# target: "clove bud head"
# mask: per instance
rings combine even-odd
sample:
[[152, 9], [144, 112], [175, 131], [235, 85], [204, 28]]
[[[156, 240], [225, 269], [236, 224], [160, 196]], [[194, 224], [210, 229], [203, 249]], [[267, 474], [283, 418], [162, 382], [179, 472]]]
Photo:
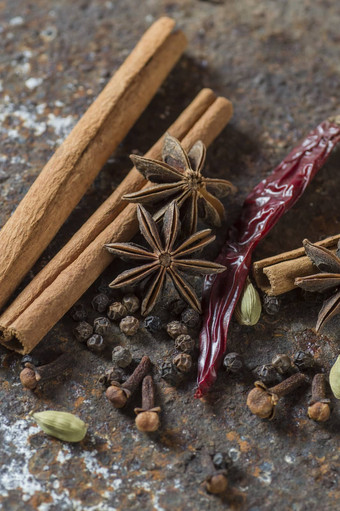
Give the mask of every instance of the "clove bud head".
[[247, 405], [251, 412], [259, 417], [263, 419], [272, 419], [274, 415], [275, 407], [277, 401], [277, 397], [268, 393], [267, 391], [260, 387], [256, 387], [250, 391], [247, 397]]
[[160, 424], [159, 415], [157, 412], [153, 411], [145, 411], [137, 414], [135, 421], [136, 425], [136, 426], [139, 431], [144, 432], [153, 432], [159, 429]]
[[328, 403], [318, 402], [315, 403], [308, 407], [308, 414], [309, 418], [315, 421], [320, 422], [324, 422], [328, 420], [330, 416], [330, 407]]
[[226, 490], [228, 486], [228, 481], [226, 475], [222, 473], [217, 474], [213, 475], [206, 480], [206, 488], [209, 493], [216, 494], [220, 494], [226, 491]]
[[33, 390], [36, 388], [38, 383], [35, 372], [33, 369], [26, 367], [20, 373], [20, 379], [23, 386], [28, 389]]
[[122, 408], [126, 405], [128, 398], [127, 393], [121, 387], [113, 385], [112, 385], [107, 388], [106, 392], [106, 396], [110, 402], [114, 405], [115, 408]]

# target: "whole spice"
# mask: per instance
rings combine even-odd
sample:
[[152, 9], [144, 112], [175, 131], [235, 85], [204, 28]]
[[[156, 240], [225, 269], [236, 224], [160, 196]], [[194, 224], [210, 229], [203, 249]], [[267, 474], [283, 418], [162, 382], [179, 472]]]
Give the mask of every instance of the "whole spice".
[[329, 380], [331, 389], [336, 399], [340, 399], [340, 356], [338, 356], [336, 361], [332, 367], [330, 371]]
[[[252, 266], [252, 270], [257, 286], [269, 296], [274, 298], [281, 294], [286, 293], [296, 288], [295, 279], [299, 277], [311, 275], [315, 273], [315, 268], [311, 260], [306, 254], [304, 248], [296, 249], [280, 253], [270, 257], [253, 262]], [[340, 234], [328, 237], [315, 243], [315, 245], [325, 247], [335, 252], [340, 236]], [[303, 296], [310, 295], [306, 291]]]
[[239, 324], [249, 326], [253, 326], [259, 321], [262, 309], [260, 296], [248, 277], [247, 276], [247, 280], [239, 300], [235, 309], [235, 317]]
[[205, 469], [208, 471], [208, 475], [205, 479], [205, 485], [206, 489], [209, 493], [216, 494], [220, 494], [225, 492], [228, 486], [227, 473], [225, 469], [216, 470], [214, 462], [213, 462], [209, 453], [205, 452], [203, 455], [202, 465], [203, 464]]
[[271, 364], [280, 375], [282, 375], [288, 373], [292, 370], [292, 365], [290, 357], [286, 354], [278, 354], [273, 357]]
[[108, 309], [107, 316], [112, 320], [117, 320], [122, 318], [128, 315], [128, 312], [126, 307], [120, 302], [115, 302], [110, 305]]
[[227, 373], [228, 374], [237, 375], [241, 375], [243, 371], [244, 367], [244, 364], [243, 359], [240, 354], [239, 354], [235, 352], [229, 352], [224, 358], [223, 362], [223, 366]]
[[73, 329], [73, 333], [76, 339], [80, 342], [84, 342], [92, 335], [93, 331], [93, 326], [88, 323], [84, 321], [82, 321]]
[[185, 324], [187, 327], [192, 328], [197, 328], [200, 326], [201, 318], [200, 314], [195, 310], [190, 308], [189, 308], [185, 310], [184, 310], [181, 315], [181, 322]]
[[128, 336], [132, 336], [136, 334], [139, 328], [139, 320], [133, 316], [126, 316], [121, 320], [119, 325], [120, 329], [124, 334]]
[[320, 373], [314, 376], [312, 384], [312, 397], [309, 403], [308, 412], [308, 416], [313, 420], [320, 422], [324, 422], [328, 420], [330, 416], [330, 400], [326, 398], [326, 380], [324, 374]]
[[256, 367], [253, 372], [255, 378], [261, 380], [265, 385], [272, 384], [280, 380], [278, 373], [274, 367], [270, 364], [267, 364]]
[[159, 429], [160, 424], [159, 415], [161, 408], [154, 406], [155, 402], [155, 391], [153, 379], [151, 375], [147, 375], [149, 376], [144, 377], [142, 385], [142, 408], [135, 408], [134, 410], [137, 415], [135, 422], [138, 430], [144, 432], [153, 432]]
[[[25, 289], [0, 318], [0, 340], [6, 347], [22, 353], [29, 353], [57, 322], [85, 292], [89, 287], [112, 262], [112, 254], [103, 252], [102, 247], [107, 243], [128, 241], [138, 232], [138, 223], [135, 206], [131, 204], [124, 208], [121, 198], [124, 192], [136, 190], [143, 186], [148, 186], [136, 169], [132, 169], [116, 190], [96, 211], [82, 227]], [[215, 99], [212, 91], [203, 90], [188, 108], [184, 111], [169, 129], [181, 139], [183, 146], [188, 150], [199, 137], [208, 145], [214, 140], [230, 119], [232, 112], [232, 105], [227, 99], [220, 97]], [[162, 137], [148, 155], [156, 158], [163, 142]], [[150, 65], [160, 65], [157, 58], [156, 63], [151, 61]]]
[[28, 362], [25, 364], [25, 368], [21, 371], [20, 375], [20, 379], [23, 386], [27, 388], [32, 390], [36, 388], [38, 384], [46, 381], [60, 376], [63, 372], [71, 367], [74, 361], [72, 356], [68, 353], [63, 353], [54, 361], [44, 365], [36, 367], [32, 364]]
[[139, 298], [135, 295], [131, 293], [126, 295], [122, 298], [122, 303], [126, 308], [129, 314], [133, 314], [133, 313], [137, 312], [140, 306], [140, 302]]
[[[166, 200], [175, 200], [183, 212], [182, 216], [183, 232], [187, 235], [193, 235], [197, 228], [198, 216], [203, 214], [205, 220], [216, 226], [220, 226], [224, 216], [224, 208], [222, 203], [206, 189], [208, 188], [217, 196], [221, 198], [236, 190], [234, 186], [227, 180], [202, 177], [201, 170], [205, 162], [206, 149], [202, 141], [197, 141], [187, 154], [177, 139], [168, 134], [165, 138], [162, 157], [163, 162], [134, 155], [130, 156], [134, 164], [144, 177], [156, 185], [131, 194], [127, 194], [123, 197], [129, 201], [148, 205], [153, 204], [158, 205]], [[160, 218], [167, 208], [163, 207], [155, 217]]]
[[201, 310], [200, 303], [194, 291], [181, 275], [182, 271], [204, 274], [217, 273], [225, 270], [224, 266], [203, 260], [187, 259], [189, 255], [212, 242], [215, 238], [209, 229], [195, 233], [182, 243], [175, 250], [174, 245], [181, 228], [177, 203], [172, 202], [165, 212], [163, 222], [163, 234], [164, 242], [161, 241], [157, 226], [151, 215], [141, 206], [137, 205], [137, 213], [140, 231], [152, 249], [151, 251], [133, 243], [112, 243], [104, 245], [108, 251], [116, 255], [147, 261], [147, 264], [125, 271], [111, 283], [110, 287], [121, 287], [139, 282], [147, 277], [152, 276], [151, 282], [148, 287], [141, 308], [142, 316], [146, 315], [151, 311], [162, 291], [166, 276], [170, 278], [180, 295], [197, 311]]
[[116, 346], [112, 351], [112, 362], [116, 365], [121, 368], [124, 368], [130, 365], [132, 361], [132, 356], [130, 351], [128, 348], [121, 346]]
[[71, 413], [48, 410], [48, 411], [33, 413], [32, 411], [29, 415], [33, 417], [33, 418], [45, 433], [64, 441], [71, 442], [78, 442], [84, 439], [87, 431], [87, 425], [80, 419]]
[[116, 367], [115, 368], [111, 368], [109, 369], [103, 374], [99, 377], [98, 381], [106, 386], [111, 386], [111, 382], [117, 382], [121, 383], [124, 379], [124, 373], [121, 368]]
[[340, 290], [338, 289], [340, 285], [340, 258], [335, 254], [326, 248], [312, 244], [306, 238], [303, 242], [306, 253], [313, 263], [322, 273], [301, 277], [295, 279], [295, 284], [307, 291], [315, 291], [322, 292], [332, 289], [336, 290], [333, 295], [325, 300], [319, 313], [315, 330], [319, 331], [326, 322], [336, 315], [340, 313]]
[[167, 332], [172, 339], [176, 339], [179, 335], [186, 334], [188, 333], [187, 326], [179, 321], [172, 321], [167, 324]]
[[265, 294], [263, 298], [263, 307], [266, 313], [270, 315], [274, 315], [278, 313], [280, 308], [280, 303], [281, 305], [280, 299], [276, 296], [271, 296], [267, 294]]
[[100, 313], [101, 313], [105, 312], [110, 300], [109, 299], [107, 295], [103, 293], [100, 293], [94, 297], [91, 303], [92, 306], [94, 310]]
[[102, 335], [97, 334], [93, 334], [87, 341], [87, 345], [88, 349], [96, 353], [100, 353], [104, 351], [106, 346], [105, 342], [102, 336]]
[[173, 363], [180, 372], [185, 373], [189, 372], [192, 366], [192, 359], [190, 354], [185, 353], [181, 353], [177, 355], [173, 358]]
[[189, 335], [185, 334], [180, 334], [182, 335], [177, 336], [175, 340], [175, 348], [185, 353], [190, 353], [194, 350], [195, 346], [195, 341]]
[[313, 355], [307, 352], [300, 350], [294, 354], [293, 361], [295, 366], [301, 371], [309, 370], [310, 369], [314, 367], [315, 363], [315, 361]]
[[174, 364], [169, 360], [164, 360], [160, 365], [159, 370], [159, 374], [161, 378], [165, 380], [168, 384], [172, 385], [176, 385], [182, 381], [182, 375]]
[[111, 323], [109, 319], [105, 317], [99, 317], [94, 320], [94, 332], [99, 335], [104, 336], [108, 335], [111, 331]]
[[247, 405], [252, 413], [263, 419], [267, 418], [272, 419], [275, 413], [275, 408], [280, 398], [295, 390], [304, 383], [308, 382], [308, 378], [303, 373], [295, 373], [295, 374], [284, 380], [276, 386], [268, 389], [262, 381], [255, 382], [255, 388], [248, 393], [247, 401]]
[[73, 320], [78, 322], [86, 320], [87, 316], [87, 312], [83, 304], [81, 303], [77, 303], [71, 308], [70, 312], [70, 316], [71, 316]]
[[118, 382], [112, 382], [111, 386], [106, 390], [106, 396], [111, 402], [115, 408], [121, 408], [125, 406], [128, 400], [135, 391], [144, 378], [151, 369], [151, 362], [148, 356], [144, 356], [141, 361], [132, 374], [122, 385]]
[[340, 117], [324, 121], [303, 140], [282, 162], [271, 174], [254, 188], [244, 202], [240, 217], [229, 232], [226, 243], [216, 261], [227, 266], [227, 270], [218, 277], [206, 277], [203, 295], [204, 311], [203, 326], [200, 337], [200, 345], [201, 353], [198, 369], [198, 388], [195, 397], [200, 397], [208, 391], [216, 378], [216, 371], [222, 360], [227, 344], [227, 337], [230, 321], [250, 268], [252, 253], [258, 243], [274, 226], [285, 211], [292, 207], [303, 193], [308, 184], [325, 162], [340, 139]]
[[136, 47], [121, 66], [41, 172], [29, 191], [1, 230], [0, 237], [0, 309], [4, 305], [10, 295], [44, 250], [90, 186], [109, 157], [126, 135], [139, 116], [144, 110], [183, 51], [187, 43], [185, 36], [180, 30], [175, 30], [175, 21], [169, 18], [162, 17], [149, 28]]
[[152, 333], [154, 333], [161, 330], [162, 328], [162, 324], [161, 319], [157, 316], [149, 316], [145, 318], [144, 323], [145, 328], [151, 332]]

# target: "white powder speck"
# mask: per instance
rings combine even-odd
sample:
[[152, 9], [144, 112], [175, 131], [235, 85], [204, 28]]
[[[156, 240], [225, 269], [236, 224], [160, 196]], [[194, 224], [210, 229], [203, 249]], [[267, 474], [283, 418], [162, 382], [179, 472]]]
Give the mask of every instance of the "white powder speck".
[[55, 133], [60, 137], [58, 143], [62, 142], [65, 137], [69, 134], [75, 123], [74, 117], [70, 115], [66, 117], [62, 117], [56, 116], [52, 113], [48, 113], [48, 119], [47, 124], [54, 129]]
[[37, 78], [32, 77], [25, 81], [25, 86], [31, 90], [32, 90], [36, 88], [42, 84], [43, 80], [44, 79], [37, 77], [39, 78]]
[[23, 25], [24, 21], [24, 19], [20, 16], [15, 16], [17, 17], [13, 17], [9, 22], [9, 25], [12, 26], [19, 26]]

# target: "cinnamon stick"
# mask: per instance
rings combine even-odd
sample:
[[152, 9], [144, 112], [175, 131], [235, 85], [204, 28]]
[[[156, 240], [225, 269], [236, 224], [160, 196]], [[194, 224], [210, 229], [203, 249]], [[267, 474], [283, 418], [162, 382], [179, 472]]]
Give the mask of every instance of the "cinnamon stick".
[[[298, 249], [282, 253], [275, 256], [264, 259], [254, 262], [252, 268], [254, 278], [258, 287], [268, 295], [273, 296], [282, 294], [296, 288], [294, 281], [296, 277], [311, 275], [318, 272], [317, 268], [313, 265], [311, 261], [305, 254], [304, 247]], [[318, 242], [315, 244], [332, 250], [336, 250], [340, 235], [335, 235]]]
[[161, 18], [150, 27], [131, 53], [46, 165], [14, 213], [7, 222], [0, 232], [0, 309], [47, 246], [91, 184], [110, 155], [125, 136], [147, 105], [183, 51], [186, 45], [186, 38], [181, 31], [174, 32], [175, 21], [169, 18]]
[[[4, 325], [0, 317], [1, 342], [8, 348], [13, 349], [21, 353], [28, 353], [37, 345], [44, 336], [81, 296], [112, 261], [114, 257], [104, 249], [104, 244], [119, 241], [128, 241], [138, 232], [138, 223], [136, 217], [136, 204], [128, 204], [123, 210], [80, 254], [70, 265], [66, 267], [12, 323]], [[184, 148], [189, 149], [199, 138], [208, 146], [225, 126], [232, 115], [232, 107], [230, 102], [223, 98], [217, 98], [195, 124], [182, 141]]]

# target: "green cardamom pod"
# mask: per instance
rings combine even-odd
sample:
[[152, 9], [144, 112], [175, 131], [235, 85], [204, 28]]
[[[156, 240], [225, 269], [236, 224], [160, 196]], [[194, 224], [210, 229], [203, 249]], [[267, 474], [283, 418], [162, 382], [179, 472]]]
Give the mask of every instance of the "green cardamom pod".
[[79, 442], [85, 437], [87, 430], [87, 426], [80, 418], [70, 413], [50, 410], [36, 413], [31, 412], [30, 414], [41, 428], [44, 432], [61, 440], [69, 442]]
[[340, 356], [338, 356], [336, 361], [332, 367], [330, 371], [329, 377], [329, 381], [331, 389], [336, 399], [340, 399]]
[[251, 282], [248, 277], [247, 280], [235, 310], [235, 317], [239, 324], [244, 325], [251, 326], [256, 324], [259, 320], [261, 313], [262, 309], [261, 300], [259, 295], [256, 289]]

